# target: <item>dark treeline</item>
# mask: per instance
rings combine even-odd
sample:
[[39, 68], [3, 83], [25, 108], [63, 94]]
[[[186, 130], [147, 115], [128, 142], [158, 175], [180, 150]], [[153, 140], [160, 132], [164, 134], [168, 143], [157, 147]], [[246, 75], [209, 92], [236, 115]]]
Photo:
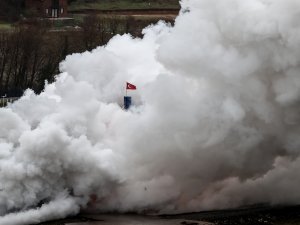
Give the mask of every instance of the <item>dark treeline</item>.
[[40, 26], [21, 26], [10, 32], [6, 32], [0, 33], [0, 90], [1, 94], [8, 93], [8, 95], [13, 96], [19, 95], [24, 89], [31, 88], [37, 92], [42, 91], [44, 81], [47, 80], [51, 82], [53, 78], [52, 74], [56, 72], [59, 61], [61, 61], [66, 53], [64, 46], [65, 45], [61, 35], [51, 39], [51, 35], [45, 29]]
[[14, 21], [18, 20], [21, 14], [24, 7], [24, 0], [0, 0], [0, 20], [3, 20], [11, 22]]
[[61, 61], [69, 54], [91, 50], [100, 45], [106, 44], [111, 37], [116, 34], [129, 33], [136, 35], [140, 35], [142, 27], [149, 23], [149, 21], [137, 21], [130, 17], [126, 19], [114, 16], [87, 16], [82, 23], [81, 27], [77, 29], [61, 30], [49, 29], [49, 24], [40, 21], [33, 24], [21, 25], [12, 30], [0, 33], [0, 95], [6, 94], [10, 96], [18, 96], [24, 90], [28, 88], [32, 89], [37, 93], [41, 92], [44, 87], [45, 81], [53, 82], [55, 74], [59, 73], [58, 68]]

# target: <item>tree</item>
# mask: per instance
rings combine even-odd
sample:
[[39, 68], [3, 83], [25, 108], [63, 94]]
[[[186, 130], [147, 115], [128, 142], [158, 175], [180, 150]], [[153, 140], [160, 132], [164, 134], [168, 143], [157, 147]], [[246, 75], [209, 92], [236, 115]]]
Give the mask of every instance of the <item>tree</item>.
[[9, 22], [17, 21], [20, 17], [22, 10], [22, 9], [24, 6], [24, 0], [1, 0], [0, 3], [0, 18]]

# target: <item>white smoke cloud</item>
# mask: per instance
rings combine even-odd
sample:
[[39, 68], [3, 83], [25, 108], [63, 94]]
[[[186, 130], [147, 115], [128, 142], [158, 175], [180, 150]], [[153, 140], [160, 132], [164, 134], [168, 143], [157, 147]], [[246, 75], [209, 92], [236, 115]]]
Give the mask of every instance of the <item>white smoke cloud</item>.
[[63, 217], [66, 215], [71, 215], [75, 214], [79, 211], [79, 207], [75, 199], [71, 198], [67, 198], [66, 199], [64, 195], [60, 195], [59, 194], [58, 199], [52, 201], [48, 204], [44, 205], [37, 209], [32, 209], [24, 212], [12, 213], [2, 217], [1, 220], [1, 224], [12, 225], [18, 225], [31, 224], [35, 224], [45, 220], [51, 220]]
[[[36, 95], [30, 90], [18, 101], [6, 108], [0, 109], [0, 214], [0, 224], [27, 224], [77, 213], [79, 209], [92, 208], [102, 211], [155, 211], [159, 213], [171, 213], [232, 207], [258, 203], [283, 204], [300, 204], [299, 184], [300, 120], [300, 1], [293, 0], [182, 0], [182, 9], [173, 28], [161, 22], [144, 30], [144, 39], [133, 38], [128, 35], [116, 36], [105, 46], [82, 54], [73, 54], [61, 63], [61, 73], [53, 84], [48, 84], [42, 94]], [[122, 110], [122, 99], [125, 93], [125, 81], [135, 84], [138, 89], [129, 93], [133, 97], [135, 105], [128, 111]], [[97, 195], [97, 201], [92, 203], [89, 199], [91, 195]], [[62, 210], [55, 205], [61, 205]]]

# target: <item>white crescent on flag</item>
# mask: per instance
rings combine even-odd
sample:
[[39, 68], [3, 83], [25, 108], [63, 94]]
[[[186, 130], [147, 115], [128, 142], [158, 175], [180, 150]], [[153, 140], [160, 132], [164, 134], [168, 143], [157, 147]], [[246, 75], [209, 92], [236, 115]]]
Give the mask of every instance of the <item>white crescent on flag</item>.
[[126, 82], [126, 89], [129, 90], [136, 90], [136, 86], [130, 83]]

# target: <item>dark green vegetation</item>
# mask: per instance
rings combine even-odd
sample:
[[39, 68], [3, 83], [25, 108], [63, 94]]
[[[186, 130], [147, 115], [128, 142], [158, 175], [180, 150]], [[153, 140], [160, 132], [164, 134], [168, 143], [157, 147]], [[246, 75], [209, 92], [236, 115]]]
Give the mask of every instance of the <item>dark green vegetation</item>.
[[1, 21], [11, 22], [19, 19], [21, 14], [24, 7], [24, 1], [22, 0], [0, 0], [0, 23], [1, 25]]
[[179, 9], [179, 1], [177, 0], [77, 0], [75, 1], [74, 1], [70, 4], [69, 11], [86, 9], [107, 10], [114, 10], [135, 9]]
[[[69, 5], [68, 10], [71, 16], [74, 11], [87, 10], [132, 10], [139, 9], [137, 10], [166, 9], [179, 9], [180, 5], [179, 4], [179, 0], [119, 0], [68, 0]], [[22, 19], [34, 16], [30, 14], [30, 12], [25, 9], [25, 5], [24, 0], [0, 0], [0, 29], [1, 27], [1, 23], [9, 23], [18, 21]]]

